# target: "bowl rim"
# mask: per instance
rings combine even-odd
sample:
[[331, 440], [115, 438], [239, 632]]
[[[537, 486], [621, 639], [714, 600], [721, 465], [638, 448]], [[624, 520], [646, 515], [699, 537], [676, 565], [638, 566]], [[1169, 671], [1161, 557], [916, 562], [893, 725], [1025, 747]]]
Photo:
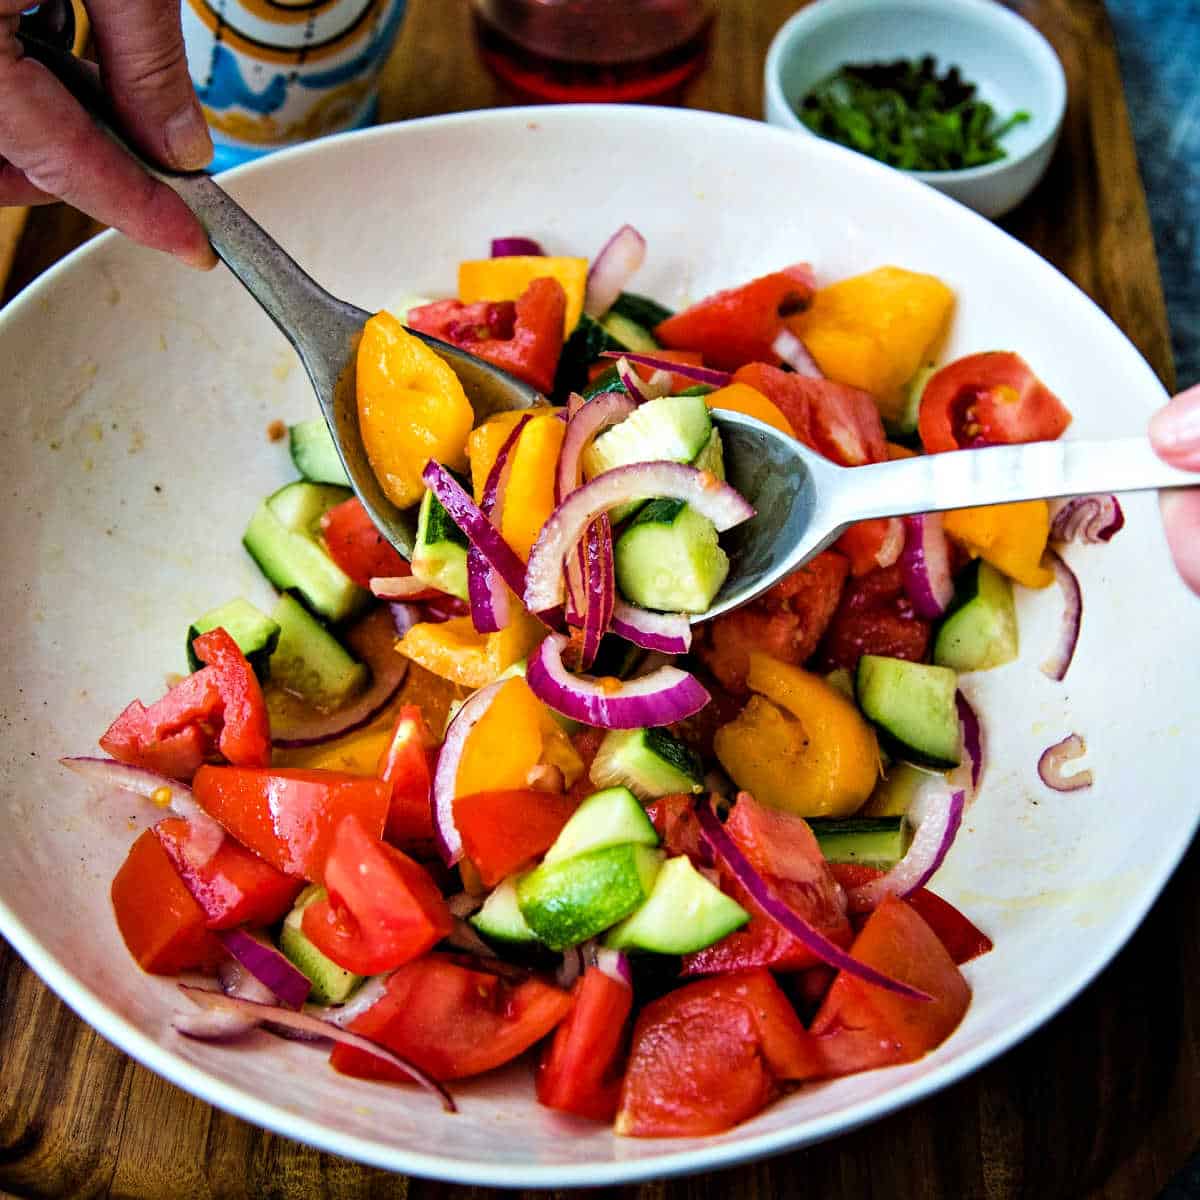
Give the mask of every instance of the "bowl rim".
[[954, 13], [992, 28], [1006, 30], [1022, 47], [1031, 64], [1036, 65], [1051, 88], [1053, 102], [1044, 118], [1036, 114], [1032, 118], [1043, 129], [1040, 137], [1023, 152], [975, 167], [935, 171], [887, 167], [925, 183], [946, 186], [990, 179], [1027, 162], [1057, 139], [1066, 113], [1068, 90], [1064, 68], [1052, 45], [1038, 29], [1020, 15], [992, 0], [815, 0], [789, 17], [772, 38], [764, 64], [765, 109], [785, 115], [779, 126], [821, 141], [829, 141], [812, 132], [798, 117], [783, 89], [781, 78], [785, 62], [808, 33], [842, 15], [888, 8]]
[[[324, 1151], [387, 1170], [456, 1183], [511, 1188], [551, 1188], [614, 1185], [716, 1170], [820, 1142], [853, 1130], [943, 1090], [1011, 1049], [1064, 1009], [1113, 961], [1145, 918], [1189, 847], [1200, 820], [1200, 809], [1191, 823], [1182, 822], [1152, 871], [1143, 876], [1143, 892], [1113, 925], [1103, 949], [1077, 974], [1068, 974], [1016, 1022], [913, 1080], [881, 1088], [878, 1094], [855, 1104], [852, 1116], [843, 1109], [806, 1122], [802, 1137], [791, 1127], [740, 1137], [737, 1131], [662, 1154], [575, 1163], [495, 1163], [400, 1147], [380, 1139], [340, 1132], [213, 1076], [117, 1013], [38, 942], [0, 895], [0, 932], [26, 963], [86, 1024], [142, 1065], [193, 1096], [260, 1127]], [[337, 135], [285, 149], [222, 173], [221, 182], [233, 182], [303, 158], [319, 157], [325, 149], [349, 140], [384, 143], [413, 129], [443, 126], [644, 119], [692, 124], [738, 124], [747, 135], [777, 140], [782, 154], [797, 144], [786, 129], [746, 118], [705, 111], [653, 106], [603, 105], [520, 106], [432, 116]], [[1011, 252], [1040, 271], [1050, 270], [1083, 299], [1139, 359], [1150, 384], [1166, 398], [1166, 389], [1121, 329], [1076, 284], [1009, 233], [939, 192], [911, 179], [900, 185], [922, 204], [991, 229], [986, 236], [1003, 238]], [[37, 278], [0, 311], [0, 331], [18, 310], [36, 304], [85, 258], [112, 244], [121, 235], [111, 230], [82, 245]], [[843, 168], [867, 176], [904, 176], [867, 157], [820, 138], [811, 138], [803, 152], [840, 161]]]

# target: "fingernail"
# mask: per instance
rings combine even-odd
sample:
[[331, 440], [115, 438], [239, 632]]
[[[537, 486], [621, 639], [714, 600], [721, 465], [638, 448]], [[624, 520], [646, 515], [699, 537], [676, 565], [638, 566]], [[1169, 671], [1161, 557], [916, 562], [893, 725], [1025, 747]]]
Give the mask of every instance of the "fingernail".
[[1149, 426], [1150, 440], [1158, 452], [1173, 463], [1183, 467], [1200, 469], [1200, 384], [1177, 396], [1167, 405], [1152, 416]]
[[199, 170], [211, 161], [213, 154], [213, 145], [208, 128], [198, 104], [192, 101], [182, 107], [167, 121], [164, 131], [167, 150], [172, 163], [181, 170]]
[[207, 271], [213, 269], [218, 264], [218, 258], [210, 245], [206, 241], [203, 246], [199, 246], [191, 250], [179, 253], [178, 257], [188, 266], [201, 271]]

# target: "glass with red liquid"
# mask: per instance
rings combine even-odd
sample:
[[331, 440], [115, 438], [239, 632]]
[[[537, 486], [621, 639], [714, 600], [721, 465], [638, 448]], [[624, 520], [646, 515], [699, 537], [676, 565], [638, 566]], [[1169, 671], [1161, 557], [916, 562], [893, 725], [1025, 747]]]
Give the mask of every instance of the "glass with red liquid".
[[679, 99], [685, 84], [705, 66], [714, 13], [711, 0], [471, 0], [475, 30], [481, 56], [492, 72], [522, 98], [540, 101], [641, 102]]

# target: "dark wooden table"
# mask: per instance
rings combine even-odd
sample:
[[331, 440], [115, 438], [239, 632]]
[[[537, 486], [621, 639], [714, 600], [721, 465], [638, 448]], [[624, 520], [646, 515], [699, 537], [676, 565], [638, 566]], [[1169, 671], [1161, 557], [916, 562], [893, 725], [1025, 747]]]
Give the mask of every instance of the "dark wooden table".
[[[1157, 1196], [1194, 1149], [1200, 1130], [1200, 1000], [1192, 984], [1200, 972], [1200, 854], [1195, 847], [1125, 952], [1067, 1011], [1008, 1055], [940, 1095], [834, 1142], [720, 1174], [611, 1190], [625, 1197], [766, 1197], [804, 1194], [828, 1200], [927, 1200], [1095, 1198], [1141, 1200]], [[484, 1197], [489, 1192], [387, 1175], [260, 1131], [183, 1093], [127, 1059], [76, 1019], [0, 940], [0, 1192], [23, 1197], [455, 1197]], [[1083, 287], [1120, 325], [1168, 385], [1173, 382], [1167, 320], [1108, 17], [1101, 0], [1023, 0], [1014, 6], [1047, 34], [1067, 66], [1071, 99], [1060, 149], [1045, 183], [1005, 225]], [[405, 33], [384, 81], [382, 116], [386, 120], [507, 103], [473, 58], [464, 0], [412, 0]], [[688, 95], [693, 106], [758, 117], [762, 58], [772, 34], [797, 5], [793, 0], [721, 0], [713, 64]], [[6, 298], [97, 229], [87, 218], [56, 208], [36, 211], [11, 246], [12, 269], [4, 285], [5, 233], [14, 223], [0, 219], [0, 285]]]

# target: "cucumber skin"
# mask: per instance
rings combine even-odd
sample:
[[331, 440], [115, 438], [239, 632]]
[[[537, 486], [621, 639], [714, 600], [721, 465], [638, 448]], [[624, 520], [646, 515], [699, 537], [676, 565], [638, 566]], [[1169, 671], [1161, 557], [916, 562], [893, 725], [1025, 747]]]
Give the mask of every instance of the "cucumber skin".
[[[946, 672], [948, 676], [955, 675], [950, 669], [880, 656], [862, 655], [855, 678], [855, 694], [859, 707], [877, 730], [881, 744], [893, 757], [919, 765], [942, 770], [955, 768], [961, 763], [961, 741], [957, 747], [956, 756], [942, 755], [901, 738], [886, 723], [890, 718], [880, 710], [874, 692], [878, 679], [877, 670], [901, 667], [906, 671], [912, 671], [915, 679], [928, 672]], [[959, 726], [952, 688], [946, 710], [942, 715], [953, 728], [957, 739]]]
[[599, 787], [626, 786], [643, 802], [676, 793], [702, 791], [703, 766], [698, 756], [663, 730], [650, 728], [624, 731], [610, 731], [605, 737], [593, 761], [590, 778]]
[[[279, 640], [280, 629], [277, 623], [243, 598], [239, 597], [203, 615], [190, 625], [186, 637], [186, 649], [189, 671], [194, 672], [204, 666], [193, 650], [193, 643], [198, 636], [219, 626], [226, 630], [241, 650], [260, 681], [269, 678], [269, 662]], [[227, 610], [240, 604], [253, 611], [244, 614], [248, 619], [257, 618], [256, 624], [260, 626], [256, 636], [229, 627]]]
[[633, 292], [623, 291], [618, 296], [608, 311], [622, 316], [651, 331], [657, 326], [674, 315], [673, 311], [652, 299]]
[[657, 833], [635, 796], [628, 788], [616, 786], [603, 789], [587, 797], [568, 821], [544, 856], [542, 865], [551, 866], [576, 857], [583, 853], [622, 844], [637, 844], [655, 848], [659, 841]]
[[[410, 563], [414, 575], [428, 584], [465, 601], [468, 595], [467, 572], [468, 539], [431, 491], [426, 491], [422, 499], [418, 515], [417, 532]], [[455, 476], [469, 493], [470, 488], [462, 479]]]
[[883, 818], [810, 819], [809, 824], [827, 861], [837, 863], [855, 863], [891, 869], [904, 855], [904, 825], [901, 817]]

